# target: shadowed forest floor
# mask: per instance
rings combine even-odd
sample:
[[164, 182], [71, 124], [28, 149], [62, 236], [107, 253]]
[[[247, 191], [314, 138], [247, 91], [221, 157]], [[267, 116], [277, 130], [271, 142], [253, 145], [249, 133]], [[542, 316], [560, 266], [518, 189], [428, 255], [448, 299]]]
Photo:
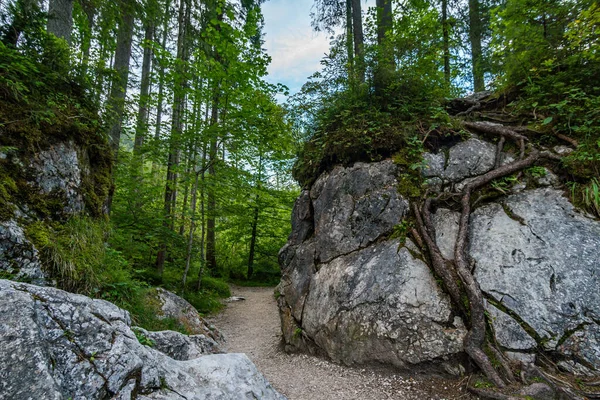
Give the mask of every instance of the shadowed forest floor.
[[291, 400], [337, 400], [364, 399], [372, 400], [395, 399], [425, 400], [474, 399], [466, 391], [459, 381], [394, 373], [388, 370], [378, 370], [346, 367], [321, 358], [300, 354], [287, 354], [282, 350], [279, 315], [272, 288], [250, 288], [233, 286], [231, 295], [245, 297], [245, 301], [228, 303], [224, 311], [211, 319], [226, 337], [228, 352], [246, 353], [275, 388]]

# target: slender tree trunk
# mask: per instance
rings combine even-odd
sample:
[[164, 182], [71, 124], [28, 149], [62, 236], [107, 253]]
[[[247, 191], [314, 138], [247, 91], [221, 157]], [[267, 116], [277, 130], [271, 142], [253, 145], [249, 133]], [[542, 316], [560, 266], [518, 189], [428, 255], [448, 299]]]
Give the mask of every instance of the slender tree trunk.
[[450, 84], [451, 79], [450, 58], [450, 45], [449, 41], [450, 33], [450, 28], [448, 18], [448, 0], [442, 0], [442, 19], [443, 41], [443, 52], [444, 72], [444, 76], [446, 84]]
[[187, 165], [185, 173], [184, 191], [184, 195], [183, 202], [181, 210], [180, 219], [179, 233], [182, 237], [184, 235], [185, 229], [186, 212], [190, 191], [189, 177], [191, 176], [192, 170], [195, 166], [195, 160], [190, 161], [189, 152], [187, 158], [186, 156], [187, 161], [186, 163]]
[[134, 19], [133, 9], [129, 1], [122, 1], [120, 4], [122, 19], [119, 24], [117, 36], [117, 46], [115, 54], [113, 68], [117, 74], [117, 80], [113, 82], [110, 94], [108, 112], [111, 113], [109, 131], [109, 137], [115, 160], [117, 159], [122, 127], [125, 105], [126, 93], [129, 74], [129, 65], [131, 56]]
[[471, 56], [472, 68], [474, 91], [477, 92], [485, 90], [484, 73], [482, 55], [482, 24], [480, 12], [480, 5], [479, 0], [469, 0], [469, 35], [471, 47]]
[[[185, 290], [186, 282], [188, 273], [190, 268], [192, 253], [193, 242], [193, 238], [196, 227], [195, 221], [196, 215], [197, 198], [197, 194], [199, 179], [200, 171], [195, 171], [194, 182], [192, 189], [191, 198], [191, 213], [189, 233], [188, 235], [186, 253], [186, 262], [182, 280], [182, 290], [186, 291]], [[197, 150], [195, 145], [193, 149], [192, 165], [194, 165], [194, 169], [196, 168]]]
[[392, 29], [393, 22], [392, 5], [392, 0], [376, 0], [377, 14], [377, 37], [379, 46], [383, 46], [385, 42], [386, 36]]
[[[167, 176], [165, 188], [163, 227], [167, 230], [173, 230], [174, 224], [174, 216], [177, 194], [177, 183], [178, 175], [177, 171], [180, 161], [180, 144], [183, 131], [183, 121], [185, 106], [185, 97], [187, 82], [185, 75], [186, 71], [183, 69], [187, 59], [187, 32], [189, 24], [189, 9], [187, 0], [180, 0], [178, 20], [179, 26], [177, 47], [178, 71], [176, 71], [176, 80], [174, 84], [174, 96], [172, 122], [170, 142], [170, 148], [167, 166]], [[164, 269], [164, 263], [166, 259], [166, 243], [163, 239], [157, 255], [156, 269], [158, 274], [162, 276]]]
[[152, 42], [154, 38], [154, 22], [151, 16], [146, 23], [144, 42], [144, 48], [142, 68], [139, 105], [138, 112], [134, 145], [134, 154], [140, 155], [148, 129], [148, 111], [150, 99], [151, 66], [152, 62]]
[[352, 0], [352, 15], [353, 25], [352, 23], [353, 31], [354, 49], [355, 65], [356, 75], [359, 83], [364, 83], [365, 79], [364, 50], [364, 41], [362, 21], [362, 13], [360, 0]]
[[71, 34], [73, 23], [73, 0], [49, 0], [47, 32], [65, 40], [70, 44], [71, 40]]
[[[160, 140], [162, 125], [162, 118], [164, 98], [165, 70], [164, 63], [159, 63], [159, 79], [157, 112], [154, 137], [157, 142]], [[166, 0], [165, 6], [166, 10], [163, 21], [161, 43], [161, 49], [166, 49], [169, 28], [170, 12], [170, 8], [171, 0]], [[158, 171], [158, 164], [155, 161], [152, 168], [155, 173]]]
[[[215, 189], [216, 167], [218, 155], [218, 135], [214, 130], [210, 140], [209, 155], [209, 164], [208, 168], [209, 182], [207, 197], [206, 252], [206, 260], [208, 269], [214, 274], [217, 268], [216, 255], [216, 196]], [[218, 78], [213, 84], [213, 99], [210, 126], [215, 127], [219, 121], [219, 110], [221, 98], [220, 90], [221, 82]], [[216, 2], [221, 6], [219, 11], [216, 15], [217, 21], [223, 21], [224, 13], [223, 0]], [[217, 63], [222, 64], [221, 54], [216, 47], [214, 50], [214, 58]], [[216, 25], [215, 29], [220, 30], [220, 25]]]
[[374, 79], [375, 93], [382, 97], [384, 96], [384, 90], [389, 84], [391, 74], [395, 68], [394, 56], [390, 45], [388, 36], [393, 27], [393, 23], [392, 4], [391, 0], [376, 0], [377, 12], [377, 39], [378, 43], [377, 62]]
[[[216, 225], [216, 200], [215, 187], [216, 164], [218, 153], [218, 137], [214, 134], [211, 138], [209, 150], [209, 161], [208, 174], [210, 179], [207, 196], [207, 217], [206, 240], [206, 254], [207, 266], [209, 270], [214, 272], [217, 266], [216, 259], [216, 235], [215, 231]], [[218, 120], [219, 94], [216, 90], [213, 102], [211, 117], [211, 126], [215, 126]]]
[[200, 208], [200, 222], [201, 226], [200, 241], [200, 268], [198, 274], [197, 291], [200, 291], [202, 287], [202, 280], [206, 264], [205, 251], [205, 184], [206, 158], [207, 152], [206, 143], [203, 148], [201, 171], [201, 190], [200, 197], [201, 201]]
[[353, 32], [352, 9], [352, 0], [346, 0], [346, 43], [348, 63], [348, 77], [351, 83], [354, 79], [354, 60], [353, 37]]
[[87, 20], [87, 26], [83, 36], [81, 45], [82, 49], [82, 63], [84, 67], [84, 71], [82, 75], [86, 76], [89, 63], [92, 40], [94, 28], [94, 20], [96, 12], [95, 6], [89, 1], [81, 1], [80, 3]]

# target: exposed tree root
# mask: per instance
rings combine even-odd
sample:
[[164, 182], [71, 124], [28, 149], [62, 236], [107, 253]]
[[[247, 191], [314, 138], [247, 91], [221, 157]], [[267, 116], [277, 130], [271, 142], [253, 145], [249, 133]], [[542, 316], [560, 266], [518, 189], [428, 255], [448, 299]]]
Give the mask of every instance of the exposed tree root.
[[[516, 381], [506, 356], [496, 347], [493, 333], [488, 331], [482, 292], [472, 273], [466, 249], [468, 244], [469, 224], [471, 213], [471, 195], [478, 189], [496, 179], [510, 175], [531, 166], [545, 154], [532, 150], [529, 156], [525, 157], [525, 147], [526, 137], [506, 127], [496, 124], [481, 122], [464, 122], [465, 127], [501, 137], [495, 162], [496, 166], [492, 171], [475, 178], [465, 185], [461, 192], [454, 195], [460, 197], [461, 213], [457, 238], [454, 250], [454, 260], [449, 260], [444, 258], [435, 240], [435, 230], [431, 215], [431, 205], [439, 199], [426, 198], [421, 208], [414, 203], [411, 210], [415, 216], [417, 232], [412, 236], [418, 236], [428, 251], [432, 267], [443, 283], [453, 302], [465, 317], [469, 330], [464, 341], [465, 351], [484, 373], [497, 387], [502, 388]], [[505, 165], [501, 165], [500, 153], [507, 137], [513, 140], [520, 146], [520, 159]], [[499, 372], [494, 366], [489, 357], [494, 357]], [[500, 399], [509, 399], [514, 397], [501, 395]]]

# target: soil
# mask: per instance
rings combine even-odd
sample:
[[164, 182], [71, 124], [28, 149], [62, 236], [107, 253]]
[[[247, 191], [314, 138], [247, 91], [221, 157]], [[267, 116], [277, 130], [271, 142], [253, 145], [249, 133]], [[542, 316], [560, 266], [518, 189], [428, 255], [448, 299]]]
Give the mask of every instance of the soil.
[[384, 369], [350, 367], [337, 364], [325, 359], [304, 354], [289, 354], [283, 351], [279, 316], [273, 288], [258, 288], [232, 287], [232, 295], [245, 298], [245, 300], [227, 303], [225, 310], [209, 320], [223, 332], [227, 342], [226, 347], [228, 352], [245, 353], [257, 366], [273, 386], [290, 400], [379, 400], [386, 399], [427, 400], [476, 399], [465, 391], [466, 378], [454, 380], [442, 377], [426, 376]]

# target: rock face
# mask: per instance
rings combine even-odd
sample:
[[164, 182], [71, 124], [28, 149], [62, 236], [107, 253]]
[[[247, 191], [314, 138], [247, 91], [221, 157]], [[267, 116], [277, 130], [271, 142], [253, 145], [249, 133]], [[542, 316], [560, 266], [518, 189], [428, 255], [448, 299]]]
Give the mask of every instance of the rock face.
[[390, 160], [374, 164], [357, 163], [353, 168], [336, 167], [331, 173], [321, 176], [309, 192], [305, 190], [296, 203], [294, 214], [297, 218], [289, 242], [279, 253], [283, 274], [280, 303], [282, 311], [282, 324], [287, 342], [302, 346], [313, 342], [331, 358], [348, 364], [357, 363], [382, 362], [402, 367], [427, 362], [441, 363], [460, 352], [465, 331], [461, 320], [454, 317], [448, 298], [437, 286], [415, 245], [401, 246], [398, 239], [388, 239], [395, 226], [402, 221], [408, 210], [408, 203], [398, 193], [396, 187], [396, 167]]
[[[44, 149], [36, 153], [12, 154], [2, 153], [0, 160], [1, 166], [11, 171], [10, 179], [19, 180], [20, 184], [17, 191], [28, 192], [27, 196], [22, 193], [7, 204], [0, 204], [4, 208], [0, 222], [0, 273], [13, 279], [39, 284], [51, 284], [45, 271], [36, 246], [26, 237], [27, 227], [31, 222], [52, 220], [61, 222], [72, 216], [86, 212], [86, 205], [84, 195], [84, 188], [90, 189], [97, 202], [104, 202], [98, 183], [91, 177], [93, 169], [102, 169], [101, 165], [91, 165], [88, 152], [72, 141], [60, 142], [45, 145]], [[110, 174], [110, 166], [104, 169], [103, 174]]]
[[[397, 193], [396, 167], [390, 160], [371, 164], [358, 163], [349, 168], [338, 167], [320, 177], [310, 190], [304, 190], [295, 204], [290, 239], [279, 254], [282, 273], [279, 301], [284, 338], [289, 347], [320, 351], [334, 359], [348, 364], [377, 362], [402, 367], [436, 363], [449, 372], [458, 372], [456, 360], [463, 354], [464, 323], [436, 282], [420, 249], [409, 240], [396, 239], [394, 233], [406, 217], [409, 203]], [[531, 361], [539, 351], [554, 356], [565, 369], [581, 373], [598, 373], [600, 367], [600, 222], [577, 211], [559, 189], [558, 177], [548, 170], [544, 176], [524, 177], [506, 191], [506, 195], [478, 205], [472, 214], [468, 252], [474, 264], [476, 278], [484, 294], [489, 317], [500, 346], [515, 359]], [[424, 178], [435, 181], [438, 190], [454, 190], [470, 179], [493, 169], [496, 161], [496, 146], [478, 138], [472, 138], [437, 154], [425, 154]], [[437, 243], [446, 259], [452, 259], [459, 217], [457, 212], [441, 208], [433, 215]], [[501, 153], [499, 162], [510, 162], [515, 156]]]
[[[184, 361], [176, 360], [156, 349], [141, 344], [131, 328], [129, 313], [103, 300], [96, 300], [51, 288], [0, 280], [0, 314], [3, 320], [0, 326], [0, 399], [129, 399], [134, 397], [140, 399], [284, 399], [269, 384], [244, 354], [222, 354], [199, 356], [203, 353], [196, 348], [196, 354], [188, 351]], [[172, 339], [180, 334], [163, 332], [155, 334]]]
[[37, 153], [32, 161], [30, 166], [35, 172], [35, 182], [40, 191], [47, 195], [58, 192], [64, 196], [65, 200], [64, 212], [67, 214], [75, 214], [84, 211], [84, 202], [82, 193], [80, 191], [82, 180], [82, 169], [87, 169], [86, 161], [80, 160], [76, 146], [71, 142], [66, 143], [59, 143], [51, 146], [46, 150]]

